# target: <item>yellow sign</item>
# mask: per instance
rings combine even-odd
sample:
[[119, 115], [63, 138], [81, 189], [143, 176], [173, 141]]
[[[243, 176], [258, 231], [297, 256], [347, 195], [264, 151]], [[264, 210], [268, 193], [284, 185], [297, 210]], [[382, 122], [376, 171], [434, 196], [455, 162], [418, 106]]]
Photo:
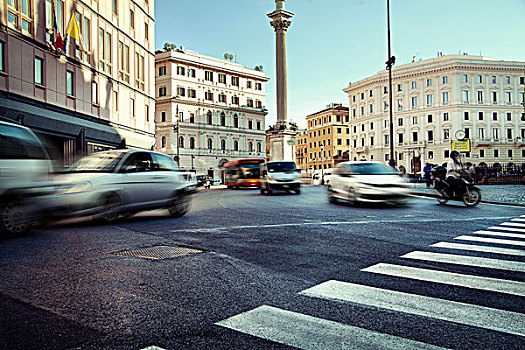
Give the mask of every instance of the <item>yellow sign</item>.
[[471, 152], [471, 146], [470, 141], [468, 138], [467, 140], [457, 141], [452, 141], [451, 144], [451, 150], [453, 151], [457, 151], [462, 153], [466, 153]]

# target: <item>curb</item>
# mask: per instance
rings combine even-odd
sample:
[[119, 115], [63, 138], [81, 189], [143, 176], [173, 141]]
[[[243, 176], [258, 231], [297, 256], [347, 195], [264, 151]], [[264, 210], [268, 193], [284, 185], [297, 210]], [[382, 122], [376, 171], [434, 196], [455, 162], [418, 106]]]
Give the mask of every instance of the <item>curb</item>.
[[[524, 207], [525, 209], [525, 204], [520, 204], [503, 202], [489, 201], [485, 200], [481, 200], [481, 203], [498, 205], [502, 205], [520, 207]], [[417, 192], [413, 191], [409, 193], [415, 196], [419, 196], [433, 198], [438, 198], [438, 195], [431, 193], [421, 192]]]

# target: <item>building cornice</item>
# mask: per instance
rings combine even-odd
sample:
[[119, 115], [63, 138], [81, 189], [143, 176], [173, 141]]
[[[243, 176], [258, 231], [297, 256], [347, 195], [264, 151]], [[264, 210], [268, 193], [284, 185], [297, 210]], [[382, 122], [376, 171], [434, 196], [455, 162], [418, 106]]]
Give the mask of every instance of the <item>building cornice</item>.
[[252, 109], [249, 107], [233, 107], [221, 105], [198, 102], [191, 101], [178, 99], [174, 97], [169, 98], [164, 98], [160, 100], [158, 98], [156, 101], [156, 106], [171, 104], [191, 105], [192, 106], [201, 107], [207, 109], [220, 109], [225, 110], [242, 113], [255, 114], [265, 116], [268, 114], [268, 110], [262, 110]]

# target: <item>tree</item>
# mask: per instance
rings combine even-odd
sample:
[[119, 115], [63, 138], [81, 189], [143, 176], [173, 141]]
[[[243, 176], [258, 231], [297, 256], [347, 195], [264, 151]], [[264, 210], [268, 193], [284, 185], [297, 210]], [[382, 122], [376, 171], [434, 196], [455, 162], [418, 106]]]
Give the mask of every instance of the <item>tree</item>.
[[263, 66], [261, 65], [257, 65], [259, 66], [255, 66], [254, 70], [261, 72], [263, 72]]
[[225, 53], [224, 56], [225, 59], [232, 61], [234, 59], [234, 55], [233, 55], [229, 53]]
[[166, 42], [165, 44], [164, 42], [164, 48], [163, 46], [164, 51], [171, 51], [177, 49], [177, 46], [174, 44]]

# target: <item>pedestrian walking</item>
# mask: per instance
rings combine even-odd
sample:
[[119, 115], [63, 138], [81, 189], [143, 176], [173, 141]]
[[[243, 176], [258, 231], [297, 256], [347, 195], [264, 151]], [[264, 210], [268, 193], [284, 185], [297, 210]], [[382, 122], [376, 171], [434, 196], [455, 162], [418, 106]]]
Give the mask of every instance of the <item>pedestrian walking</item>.
[[425, 165], [424, 169], [423, 167], [424, 175], [424, 180], [426, 184], [426, 188], [430, 188], [431, 182], [431, 172], [432, 168], [431, 164], [427, 162]]

